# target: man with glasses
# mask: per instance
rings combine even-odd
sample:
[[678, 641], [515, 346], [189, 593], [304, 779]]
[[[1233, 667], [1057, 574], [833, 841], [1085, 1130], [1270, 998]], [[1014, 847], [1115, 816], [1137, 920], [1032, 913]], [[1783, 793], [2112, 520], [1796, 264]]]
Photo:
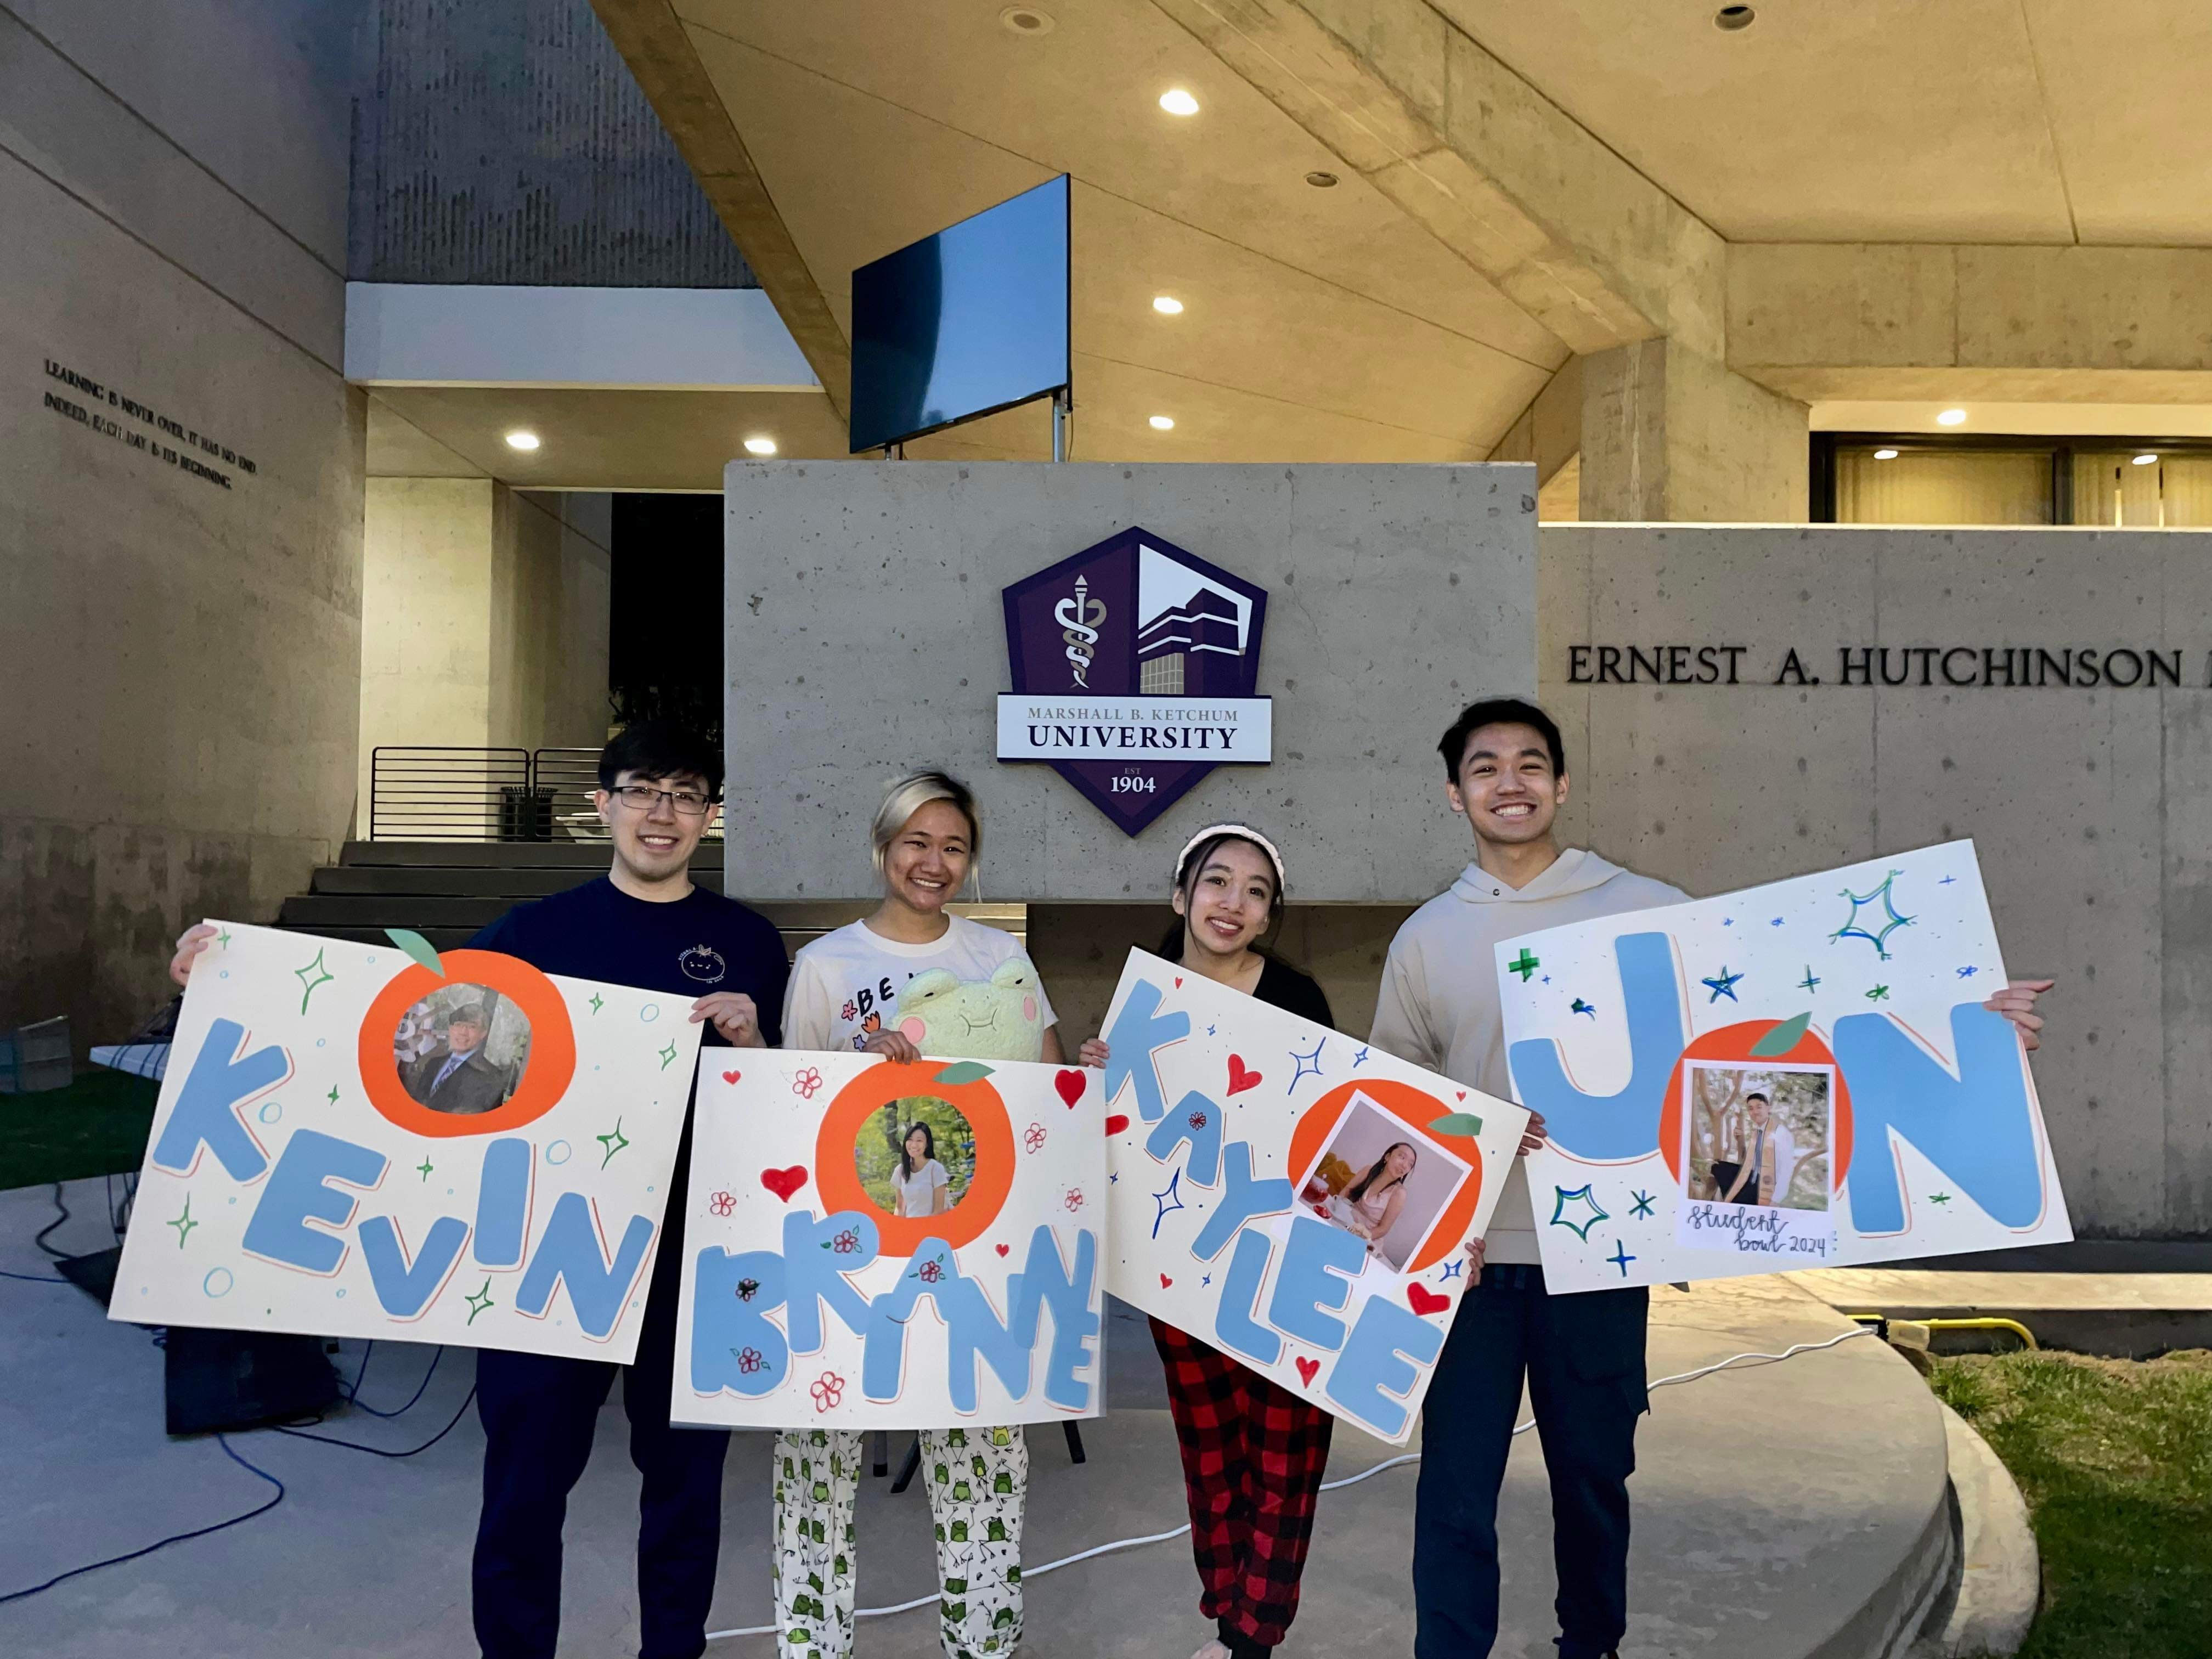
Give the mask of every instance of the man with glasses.
[[[776, 928], [747, 907], [693, 885], [688, 861], [715, 816], [723, 767], [718, 747], [691, 732], [651, 721], [630, 726], [607, 744], [599, 760], [597, 811], [611, 833], [612, 864], [607, 877], [512, 909], [471, 939], [469, 947], [511, 954], [547, 973], [693, 997], [690, 1020], [708, 1023], [706, 1044], [766, 1047], [776, 1043], [788, 963]], [[473, 1563], [474, 1627], [485, 1659], [553, 1659], [557, 1638], [565, 1504], [591, 1454], [598, 1416], [618, 1368], [609, 1363], [484, 1349], [477, 1352], [477, 1402], [485, 1438], [483, 1498]], [[702, 1652], [718, 1558], [726, 1431], [673, 1428], [668, 1419], [690, 1145], [689, 1103], [634, 1364], [623, 1372], [631, 1458], [642, 1476], [638, 1555], [641, 1659], [696, 1659]], [[171, 968], [179, 984], [216, 930], [202, 925], [184, 934]]]

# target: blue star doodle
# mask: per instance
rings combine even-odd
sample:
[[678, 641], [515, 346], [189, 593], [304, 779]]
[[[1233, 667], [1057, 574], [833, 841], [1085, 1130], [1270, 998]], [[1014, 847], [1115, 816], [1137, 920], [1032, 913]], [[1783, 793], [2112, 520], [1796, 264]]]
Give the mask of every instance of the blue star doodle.
[[[1875, 945], [1881, 960], [1891, 959], [1886, 946], [1887, 938], [1899, 928], [1910, 925], [1914, 918], [1901, 915], [1895, 907], [1893, 884], [1902, 872], [1892, 869], [1879, 885], [1863, 896], [1844, 889], [1842, 894], [1853, 907], [1844, 925], [1830, 937], [1837, 942], [1847, 938], [1860, 938]], [[1859, 923], [1861, 912], [1879, 903], [1881, 914], [1881, 926], [1873, 932]]]
[[1813, 972], [1808, 964], [1806, 972], [1806, 977], [1799, 982], [1799, 988], [1810, 991], [1815, 989], [1821, 981]]
[[1286, 1095], [1294, 1091], [1297, 1082], [1303, 1076], [1310, 1074], [1320, 1079], [1322, 1075], [1319, 1062], [1328, 1038], [1324, 1037], [1318, 1042], [1315, 1049], [1310, 1055], [1301, 1054], [1294, 1049], [1289, 1051], [1288, 1057], [1293, 1060], [1296, 1068], [1286, 1090]]
[[1169, 1185], [1164, 1191], [1153, 1194], [1157, 1207], [1156, 1217], [1151, 1237], [1157, 1239], [1160, 1227], [1167, 1213], [1186, 1208], [1179, 1196], [1179, 1185], [1181, 1170], [1178, 1167], [1171, 1175]]
[[1732, 927], [1735, 924], [1735, 919], [1731, 917], [1723, 919], [1723, 926], [1725, 927]]
[[1778, 927], [1784, 926], [1784, 918], [1778, 916], [1771, 920], [1769, 926]]
[[1571, 1007], [1571, 1013], [1577, 1015], [1587, 1015], [1595, 1019], [1597, 1011], [1594, 1006], [1579, 998], [1575, 998]]
[[1947, 885], [1954, 884], [1958, 878], [1954, 876], [1947, 875], [1939, 881], [1938, 884]]
[[1211, 1284], [1211, 1274], [1202, 1274], [1201, 1287], [1209, 1287]]
[[1973, 977], [1978, 971], [1978, 966], [1969, 965], [1959, 968], [1956, 971], [1958, 978], [1964, 979]]
[[1370, 1055], [1370, 1048], [1363, 1046], [1355, 1054], [1352, 1063], [1354, 1070], [1362, 1066]]
[[1738, 1000], [1735, 988], [1744, 975], [1741, 972], [1731, 973], [1724, 963], [1717, 975], [1703, 978], [1700, 982], [1710, 989], [1709, 1006], [1725, 995], [1733, 1002]]
[[1625, 1251], [1625, 1244], [1617, 1240], [1615, 1255], [1605, 1260], [1618, 1267], [1623, 1278], [1626, 1278], [1628, 1263], [1640, 1258]]
[[[1573, 1189], [1555, 1187], [1555, 1208], [1548, 1224], [1565, 1227], [1587, 1243], [1589, 1228], [1610, 1216], [1594, 1198], [1592, 1183]], [[1569, 1218], [1566, 1212], [1571, 1203], [1581, 1206], [1589, 1212], [1579, 1221]]]
[[1654, 1214], [1654, 1200], [1651, 1194], [1639, 1191], [1632, 1194], [1633, 1204], [1632, 1213], [1633, 1218], [1651, 1218]]
[[1455, 1257], [1443, 1264], [1437, 1283], [1445, 1282], [1462, 1276], [1465, 1262], [1462, 1258]]
[[1209, 1024], [1207, 1028], [1207, 1035], [1211, 1036], [1216, 1035], [1217, 1031], [1217, 1027], [1213, 1024]]

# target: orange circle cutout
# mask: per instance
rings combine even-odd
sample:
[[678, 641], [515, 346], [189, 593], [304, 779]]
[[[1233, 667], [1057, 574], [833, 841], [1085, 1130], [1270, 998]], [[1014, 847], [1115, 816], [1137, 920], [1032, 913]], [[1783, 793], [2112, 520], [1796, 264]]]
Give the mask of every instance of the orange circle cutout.
[[[880, 1061], [862, 1070], [842, 1087], [830, 1104], [817, 1133], [814, 1179], [830, 1213], [852, 1210], [869, 1216], [878, 1228], [880, 1255], [909, 1256], [926, 1239], [939, 1239], [957, 1249], [975, 1241], [998, 1218], [1011, 1189], [1015, 1157], [1011, 1125], [1002, 1098], [986, 1079], [951, 1085], [933, 1079], [953, 1060], [926, 1059], [912, 1065]], [[853, 1148], [870, 1116], [899, 1099], [918, 1097], [941, 1099], [964, 1115], [975, 1137], [975, 1164], [967, 1192], [947, 1212], [928, 1217], [888, 1216], [860, 1185]]]
[[[501, 1133], [523, 1127], [545, 1114], [562, 1098], [573, 1076], [575, 1062], [574, 1033], [559, 990], [545, 975], [520, 959], [496, 952], [459, 949], [441, 953], [443, 976], [412, 962], [380, 990], [367, 1012], [359, 1034], [357, 1056], [363, 1090], [372, 1106], [390, 1122], [413, 1133], [441, 1139]], [[406, 1010], [441, 987], [454, 983], [473, 984], [495, 990], [514, 1001], [531, 1024], [529, 1063], [513, 1097], [492, 1111], [468, 1115], [438, 1112], [414, 1100], [406, 1091], [392, 1059], [392, 1035]]]
[[1293, 1182], [1300, 1182], [1356, 1094], [1363, 1094], [1431, 1144], [1449, 1151], [1469, 1166], [1470, 1175], [1450, 1204], [1447, 1206], [1403, 1271], [1414, 1273], [1442, 1260], [1463, 1244], [1483, 1189], [1483, 1161], [1479, 1146], [1473, 1137], [1440, 1135], [1427, 1126], [1450, 1109], [1431, 1094], [1402, 1082], [1376, 1078], [1342, 1085], [1322, 1096], [1302, 1116], [1294, 1128], [1285, 1169]]
[[1833, 1080], [1832, 1131], [1834, 1158], [1831, 1176], [1831, 1192], [1839, 1191], [1848, 1173], [1854, 1145], [1853, 1120], [1847, 1083], [1830, 1048], [1809, 1027], [1785, 1055], [1753, 1055], [1750, 1049], [1783, 1021], [1761, 1020], [1740, 1023], [1707, 1033], [1686, 1046], [1670, 1075], [1659, 1122], [1659, 1150], [1677, 1184], [1682, 1182], [1684, 1060], [1732, 1061], [1754, 1067], [1765, 1061], [1786, 1066], [1820, 1065], [1830, 1069]]

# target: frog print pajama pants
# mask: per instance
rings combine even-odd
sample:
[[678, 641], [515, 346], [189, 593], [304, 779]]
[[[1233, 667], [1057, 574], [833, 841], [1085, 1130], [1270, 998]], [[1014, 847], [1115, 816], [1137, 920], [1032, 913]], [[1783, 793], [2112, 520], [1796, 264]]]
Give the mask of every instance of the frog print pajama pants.
[[[926, 1486], [933, 1525], [940, 1590], [940, 1640], [946, 1659], [985, 1659], [1013, 1654], [1022, 1633], [1020, 1544], [1029, 1459], [1023, 1430], [1018, 1427], [921, 1431], [920, 1480]], [[862, 1431], [845, 1430], [787, 1430], [779, 1433], [775, 1451], [775, 1597], [780, 1659], [846, 1659], [853, 1651], [856, 1560], [854, 1514], [865, 1449]]]

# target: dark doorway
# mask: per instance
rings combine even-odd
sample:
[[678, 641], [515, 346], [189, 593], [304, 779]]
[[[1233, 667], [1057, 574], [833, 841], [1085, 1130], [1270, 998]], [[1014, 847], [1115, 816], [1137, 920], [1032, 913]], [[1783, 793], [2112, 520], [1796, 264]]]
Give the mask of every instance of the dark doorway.
[[723, 577], [722, 497], [719, 495], [621, 493], [613, 496], [610, 663], [610, 696], [617, 721], [651, 718], [677, 718], [720, 739], [723, 713]]

